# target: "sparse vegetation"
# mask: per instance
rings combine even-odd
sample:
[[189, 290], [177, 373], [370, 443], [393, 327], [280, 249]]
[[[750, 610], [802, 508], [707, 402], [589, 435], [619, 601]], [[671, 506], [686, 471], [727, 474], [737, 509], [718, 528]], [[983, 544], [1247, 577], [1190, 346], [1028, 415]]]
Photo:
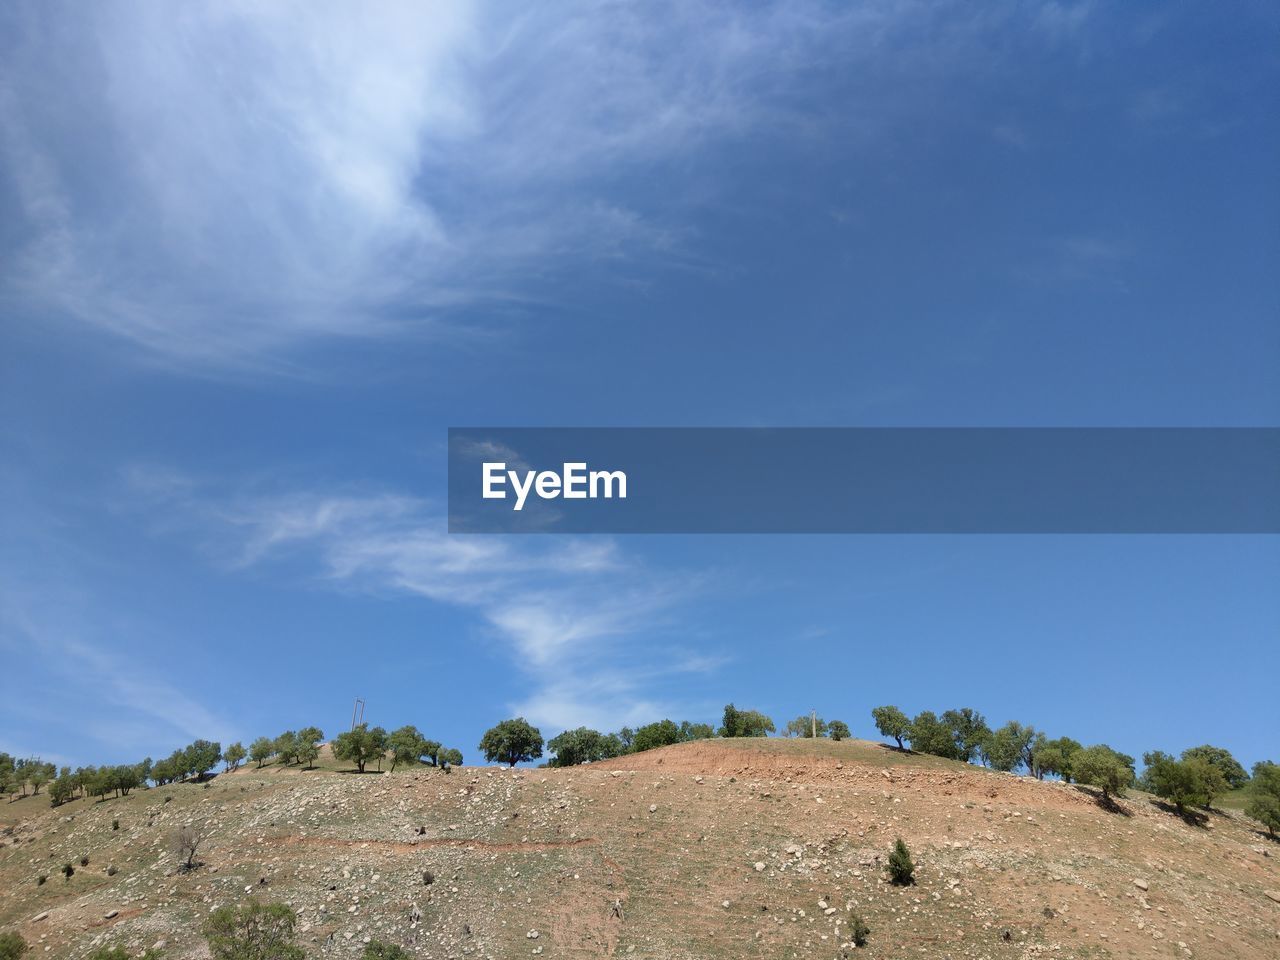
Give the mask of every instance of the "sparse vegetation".
[[871, 932], [871, 929], [865, 921], [860, 915], [855, 915], [850, 919], [849, 930], [850, 939], [854, 946], [860, 948], [866, 946]]
[[204, 933], [214, 960], [304, 960], [304, 951], [293, 943], [296, 923], [296, 913], [285, 904], [264, 904], [254, 900], [235, 906], [223, 906], [212, 912], [204, 926]]
[[0, 960], [20, 960], [28, 950], [28, 945], [22, 936], [15, 932], [0, 933]]
[[363, 960], [412, 960], [412, 955], [399, 946], [373, 939], [365, 948], [361, 956]]
[[191, 871], [200, 865], [196, 857], [199, 847], [204, 839], [203, 829], [195, 825], [184, 825], [175, 832], [171, 842], [171, 846], [174, 853], [180, 860], [179, 869], [184, 872]]
[[914, 884], [914, 865], [905, 842], [899, 837], [896, 841], [888, 859], [888, 868], [891, 884], [902, 886]]

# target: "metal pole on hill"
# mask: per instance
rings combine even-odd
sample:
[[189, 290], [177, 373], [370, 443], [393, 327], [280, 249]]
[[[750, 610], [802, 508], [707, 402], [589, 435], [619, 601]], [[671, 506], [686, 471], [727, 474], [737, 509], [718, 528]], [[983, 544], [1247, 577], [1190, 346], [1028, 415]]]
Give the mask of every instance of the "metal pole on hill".
[[359, 717], [359, 722], [363, 721], [365, 701], [362, 698], [356, 697], [353, 706], [353, 712], [351, 726], [350, 730], [354, 731], [357, 721], [357, 712]]

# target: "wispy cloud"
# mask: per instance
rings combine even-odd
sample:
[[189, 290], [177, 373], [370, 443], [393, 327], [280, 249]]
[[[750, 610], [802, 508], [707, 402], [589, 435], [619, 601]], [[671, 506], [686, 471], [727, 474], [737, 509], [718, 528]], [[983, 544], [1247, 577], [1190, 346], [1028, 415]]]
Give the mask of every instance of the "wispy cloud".
[[266, 567], [283, 559], [301, 557], [316, 581], [336, 589], [405, 594], [474, 611], [478, 624], [504, 644], [514, 665], [526, 678], [526, 692], [510, 705], [554, 729], [590, 721], [615, 724], [681, 707], [651, 694], [663, 679], [679, 673], [708, 672], [721, 662], [714, 656], [690, 657], [673, 649], [653, 667], [675, 608], [696, 596], [700, 578], [659, 573], [626, 556], [613, 540], [554, 537], [449, 536], [441, 513], [426, 501], [386, 492], [295, 491], [267, 494], [244, 492], [220, 495], [196, 481], [178, 482], [171, 470], [137, 466], [126, 474], [129, 485], [145, 495], [158, 529], [193, 535], [213, 559], [230, 570]]
[[234, 3], [183, 6], [108, 4], [69, 18], [41, 5], [16, 5], [0, 16], [0, 153], [19, 245], [7, 251], [3, 290], [16, 306], [77, 319], [143, 347], [154, 357], [187, 365], [280, 363], [290, 347], [327, 337], [377, 337], [437, 331], [455, 306], [533, 296], [537, 278], [583, 260], [676, 255], [682, 227], [636, 209], [615, 186], [620, 178], [777, 118], [778, 97], [808, 58], [842, 52], [829, 30], [860, 28], [868, 46], [887, 13], [877, 4], [834, 19], [803, 3], [744, 9], [696, 3], [640, 8], [618, 5], [535, 7], [387, 3], [372, 11], [327, 4]]

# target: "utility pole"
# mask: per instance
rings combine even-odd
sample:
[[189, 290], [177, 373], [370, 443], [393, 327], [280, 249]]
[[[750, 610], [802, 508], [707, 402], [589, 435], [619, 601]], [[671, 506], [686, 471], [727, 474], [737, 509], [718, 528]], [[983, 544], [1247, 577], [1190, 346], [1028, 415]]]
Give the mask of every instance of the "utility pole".
[[353, 706], [353, 712], [351, 726], [353, 732], [359, 721], [363, 722], [365, 702], [362, 698], [356, 697]]
[[811, 734], [812, 738], [817, 739], [816, 728], [816, 709], [811, 711]]

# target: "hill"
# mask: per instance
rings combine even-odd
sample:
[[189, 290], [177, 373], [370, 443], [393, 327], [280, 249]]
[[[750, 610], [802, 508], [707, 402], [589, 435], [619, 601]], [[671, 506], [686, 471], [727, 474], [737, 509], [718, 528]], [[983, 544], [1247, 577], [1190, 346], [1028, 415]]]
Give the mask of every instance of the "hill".
[[[1088, 789], [1001, 774], [869, 743], [768, 739], [687, 743], [586, 767], [561, 769], [429, 768], [360, 775], [340, 771], [327, 753], [315, 771], [244, 768], [202, 784], [175, 784], [104, 801], [77, 800], [52, 810], [43, 795], [0, 806], [0, 930], [17, 929], [33, 946], [31, 956], [81, 957], [97, 944], [124, 944], [135, 953], [162, 940], [170, 957], [207, 957], [198, 926], [213, 907], [250, 898], [288, 903], [300, 913], [299, 941], [311, 957], [356, 958], [369, 938], [395, 942], [421, 958], [507, 957], [765, 958], [1280, 957], [1280, 849], [1238, 813], [1222, 810], [1190, 823], [1139, 793], [1106, 810]], [[169, 843], [176, 829], [190, 823], [205, 833], [194, 872], [180, 873]], [[885, 881], [886, 854], [901, 835], [916, 862], [916, 884], [898, 888]], [[872, 928], [868, 945], [858, 951], [845, 944], [854, 914]]]

